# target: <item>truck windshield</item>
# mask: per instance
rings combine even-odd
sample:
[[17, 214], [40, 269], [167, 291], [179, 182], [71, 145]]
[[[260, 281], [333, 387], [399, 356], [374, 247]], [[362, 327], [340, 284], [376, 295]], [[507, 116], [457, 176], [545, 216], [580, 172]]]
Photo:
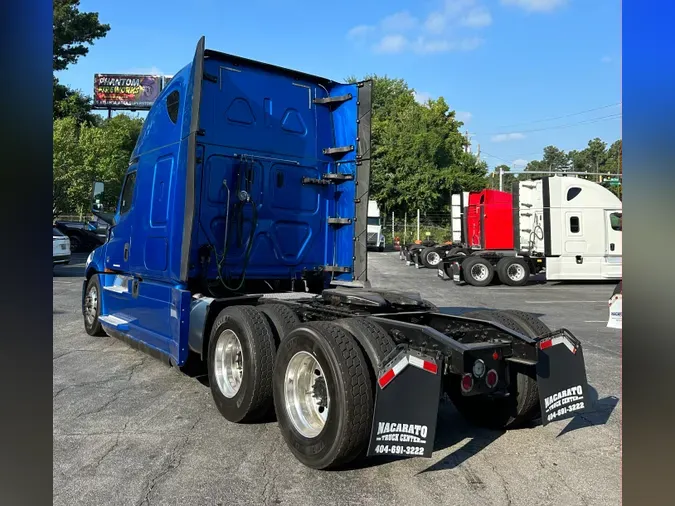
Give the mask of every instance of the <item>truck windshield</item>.
[[379, 226], [380, 224], [380, 218], [378, 217], [368, 217], [367, 220], [367, 224], [370, 225]]

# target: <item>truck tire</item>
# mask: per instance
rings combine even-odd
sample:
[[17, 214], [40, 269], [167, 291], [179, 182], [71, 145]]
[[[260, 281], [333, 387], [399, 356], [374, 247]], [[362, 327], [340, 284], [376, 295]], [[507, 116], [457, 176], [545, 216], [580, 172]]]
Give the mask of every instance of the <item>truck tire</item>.
[[448, 252], [446, 256], [467, 256], [471, 254], [471, 251], [464, 248], [458, 247], [454, 247], [456, 248], [451, 248]]
[[87, 284], [84, 298], [82, 308], [85, 330], [88, 335], [98, 337], [105, 336], [106, 334], [102, 327], [99, 319], [100, 313], [101, 287], [98, 274], [92, 275]]
[[366, 318], [357, 317], [336, 320], [331, 322], [342, 327], [354, 337], [359, 344], [371, 363], [374, 372], [373, 381], [377, 372], [382, 365], [384, 360], [396, 347], [392, 338], [382, 327]]
[[480, 287], [488, 286], [492, 281], [494, 277], [495, 269], [489, 260], [478, 256], [471, 256], [462, 262], [461, 266], [464, 273], [464, 280], [469, 284], [473, 286]]
[[319, 469], [335, 468], [349, 463], [364, 452], [368, 444], [374, 406], [374, 388], [369, 372], [370, 367], [365, 356], [354, 338], [342, 326], [326, 322], [311, 322], [295, 328], [281, 343], [275, 363], [274, 374], [274, 401], [279, 426], [289, 449], [299, 461], [310, 468]]
[[496, 270], [500, 281], [504, 284], [510, 286], [524, 286], [529, 280], [531, 272], [528, 264], [523, 258], [517, 257], [504, 257], [498, 261]]
[[[450, 379], [446, 392], [457, 409], [468, 420], [480, 426], [497, 429], [508, 429], [515, 428], [538, 417], [540, 413], [539, 394], [536, 378], [536, 369], [532, 366], [513, 363], [509, 363], [510, 376], [509, 397], [495, 398], [484, 395], [466, 397], [462, 395], [459, 378], [453, 375]], [[537, 337], [530, 330], [504, 312], [495, 310], [480, 310], [463, 314], [463, 316], [494, 322], [531, 337]]]
[[433, 268], [437, 267], [442, 260], [443, 256], [441, 250], [436, 247], [430, 247], [422, 250], [420, 254], [421, 261], [424, 266], [428, 268]]
[[301, 323], [300, 319], [294, 311], [286, 305], [274, 303], [264, 304], [257, 307], [264, 315], [267, 319], [272, 331], [275, 341], [276, 347], [282, 341], [291, 330]]
[[270, 413], [273, 404], [272, 379], [276, 347], [273, 333], [267, 320], [261, 311], [251, 306], [230, 306], [222, 310], [214, 322], [210, 336], [208, 352], [208, 377], [215, 404], [224, 418], [234, 423], [248, 423], [258, 421], [264, 418]]
[[525, 328], [529, 331], [525, 334], [531, 337], [539, 337], [550, 333], [551, 329], [540, 319], [533, 314], [518, 310], [504, 310], [500, 312], [507, 314], [512, 319], [519, 323], [521, 327]]

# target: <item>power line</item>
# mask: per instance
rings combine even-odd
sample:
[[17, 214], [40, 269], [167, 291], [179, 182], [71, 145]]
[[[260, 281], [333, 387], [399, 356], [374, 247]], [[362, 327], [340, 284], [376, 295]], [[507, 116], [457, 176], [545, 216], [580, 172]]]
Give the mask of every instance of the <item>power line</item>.
[[[551, 130], [568, 128], [581, 125], [590, 124], [613, 119], [617, 119], [622, 117], [622, 113], [617, 113], [615, 114], [584, 120], [578, 122], [541, 128], [538, 129], [522, 130], [516, 133], [530, 133]], [[515, 132], [495, 132], [493, 133], [485, 133], [481, 135], [489, 136], [506, 135]]]
[[519, 126], [552, 121], [569, 117], [571, 117], [587, 113], [605, 109], [623, 104], [620, 101], [619, 103], [611, 104], [590, 109], [578, 112], [567, 114], [555, 117], [538, 120], [531, 121], [503, 126], [497, 127], [495, 128], [504, 129]]

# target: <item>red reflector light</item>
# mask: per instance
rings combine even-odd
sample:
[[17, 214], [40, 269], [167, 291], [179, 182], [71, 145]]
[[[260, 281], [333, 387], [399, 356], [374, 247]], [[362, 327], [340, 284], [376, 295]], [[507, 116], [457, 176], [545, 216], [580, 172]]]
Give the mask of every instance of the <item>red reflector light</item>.
[[395, 376], [395, 372], [393, 368], [392, 368], [379, 378], [378, 382], [381, 388], [384, 388], [387, 384], [393, 380]]
[[493, 360], [498, 360], [499, 358], [499, 353], [496, 351], [495, 351], [492, 356]]
[[473, 379], [472, 375], [467, 373], [463, 375], [461, 382], [461, 387], [463, 392], [468, 392], [472, 389], [473, 385]]
[[430, 372], [434, 374], [436, 374], [438, 370], [438, 368], [436, 364], [428, 361], [424, 361], [423, 365], [423, 369]]
[[498, 381], [498, 375], [496, 371], [494, 370], [489, 370], [486, 376], [486, 383], [489, 388], [491, 388], [495, 387]]
[[552, 344], [553, 344], [551, 339], [548, 339], [548, 340], [540, 342], [540, 349], [544, 350], [552, 346]]

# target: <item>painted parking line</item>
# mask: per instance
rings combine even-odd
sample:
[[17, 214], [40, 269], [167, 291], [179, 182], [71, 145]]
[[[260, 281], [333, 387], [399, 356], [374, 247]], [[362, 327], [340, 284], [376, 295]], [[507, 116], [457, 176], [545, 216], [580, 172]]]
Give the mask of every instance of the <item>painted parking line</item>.
[[586, 301], [581, 301], [563, 300], [559, 300], [557, 301], [524, 301], [525, 303], [536, 304], [548, 304], [571, 303], [602, 303], [606, 304], [607, 302], [606, 300]]

